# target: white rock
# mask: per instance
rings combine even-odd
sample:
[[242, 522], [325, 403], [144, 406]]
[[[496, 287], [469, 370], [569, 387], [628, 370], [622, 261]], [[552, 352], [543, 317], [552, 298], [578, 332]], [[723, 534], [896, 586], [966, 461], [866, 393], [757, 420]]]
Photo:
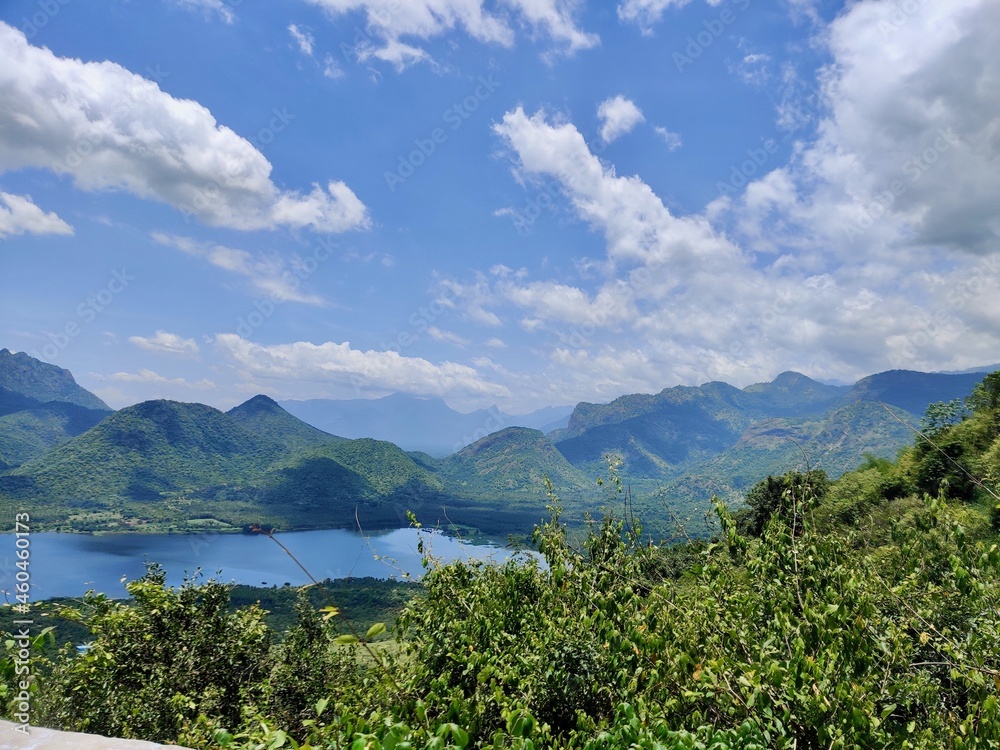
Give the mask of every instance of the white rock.
[[146, 741], [109, 738], [97, 735], [72, 732], [65, 732], [41, 727], [28, 727], [27, 733], [18, 730], [20, 725], [6, 721], [0, 721], [0, 750], [157, 750], [161, 748], [169, 748], [173, 750], [189, 750], [175, 745], [168, 746]]

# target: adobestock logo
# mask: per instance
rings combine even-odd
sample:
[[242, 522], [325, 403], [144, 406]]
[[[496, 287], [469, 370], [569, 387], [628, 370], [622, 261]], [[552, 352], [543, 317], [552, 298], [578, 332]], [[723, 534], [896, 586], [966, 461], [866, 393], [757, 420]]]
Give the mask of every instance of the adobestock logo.
[[124, 291], [135, 278], [127, 273], [125, 267], [120, 271], [113, 271], [109, 280], [103, 288], [89, 295], [75, 307], [76, 318], [69, 320], [59, 331], [45, 333], [50, 342], [38, 350], [33, 350], [29, 353], [35, 358], [50, 361], [55, 360], [84, 329], [112, 304], [116, 296]]

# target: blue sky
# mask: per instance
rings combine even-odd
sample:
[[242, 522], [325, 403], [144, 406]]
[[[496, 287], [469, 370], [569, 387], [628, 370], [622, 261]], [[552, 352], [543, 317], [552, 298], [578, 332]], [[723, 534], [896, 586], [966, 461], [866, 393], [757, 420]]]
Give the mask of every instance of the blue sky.
[[848, 4], [807, 0], [620, 0], [618, 4], [560, 0], [304, 0], [274, 3], [227, 0], [11, 0], [0, 9], [0, 345], [61, 365], [114, 407], [162, 397], [230, 407], [261, 391], [279, 398], [359, 398], [398, 392], [441, 397], [463, 411], [496, 403], [509, 413], [719, 379], [743, 386], [791, 369], [842, 383], [885, 369], [959, 369], [1000, 361], [1000, 6], [986, 0], [864, 0]]

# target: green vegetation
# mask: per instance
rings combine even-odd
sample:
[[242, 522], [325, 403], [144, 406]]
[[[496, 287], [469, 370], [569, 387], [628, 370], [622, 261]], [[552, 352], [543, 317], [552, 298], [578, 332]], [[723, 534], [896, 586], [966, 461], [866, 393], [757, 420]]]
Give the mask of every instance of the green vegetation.
[[[152, 400], [111, 414], [79, 404], [104, 404], [75, 384], [68, 372], [10, 352], [0, 355], [0, 382], [20, 390], [0, 390], [0, 514], [10, 518], [19, 508], [30, 507], [35, 529], [94, 532], [118, 531], [180, 533], [210, 529], [235, 532], [255, 524], [285, 529], [401, 527], [411, 509], [430, 522], [471, 535], [521, 535], [547, 515], [541, 497], [544, 478], [552, 482], [564, 505], [564, 520], [578, 530], [601, 498], [592, 478], [603, 472], [608, 455], [619, 460], [641, 514], [654, 538], [668, 538], [679, 519], [690, 533], [705, 536], [712, 530], [703, 517], [714, 495], [735, 503], [756, 482], [774, 472], [823, 468], [832, 479], [857, 465], [865, 453], [889, 459], [909, 441], [909, 430], [929, 401], [967, 396], [978, 376], [894, 371], [866, 378], [853, 388], [824, 385], [797, 373], [783, 373], [773, 381], [740, 389], [719, 382], [622, 397], [607, 405], [578, 404], [567, 428], [548, 435], [526, 428], [503, 428], [443, 459], [403, 451], [392, 443], [364, 438], [350, 440], [323, 432], [297, 419], [262, 394], [225, 413], [204, 405]], [[959, 418], [950, 412], [939, 415], [941, 421]], [[893, 406], [888, 412], [874, 397]]]
[[106, 417], [109, 412], [91, 409], [63, 402], [49, 402], [42, 404], [33, 403], [29, 406], [10, 413], [0, 413], [0, 471], [14, 468], [45, 453], [52, 448], [63, 443], [93, 427]]
[[82, 433], [97, 424], [110, 413], [110, 409], [98, 398], [76, 384], [69, 371], [42, 362], [22, 353], [12, 354], [5, 348], [0, 353], [0, 472], [15, 468]]
[[0, 405], [13, 394], [42, 403], [54, 401], [76, 404], [85, 408], [107, 412], [111, 409], [102, 400], [77, 384], [69, 371], [36, 359], [25, 353], [11, 353], [7, 348], [0, 349]]
[[[429, 564], [422, 591], [401, 613], [388, 641], [380, 624], [338, 636], [333, 624], [345, 618], [341, 602], [298, 599], [296, 623], [277, 646], [258, 606], [229, 610], [227, 589], [215, 583], [168, 589], [156, 569], [129, 586], [133, 607], [90, 598], [82, 616], [93, 634], [93, 647], [83, 655], [36, 656], [32, 691], [37, 720], [60, 726], [211, 748], [583, 748], [986, 748], [1000, 744], [1000, 541], [995, 478], [1000, 470], [1000, 372], [977, 385], [964, 411], [941, 420], [942, 408], [931, 409], [925, 433], [894, 462], [874, 455], [833, 483], [819, 469], [767, 478], [750, 489], [746, 508], [733, 515], [719, 502], [713, 539], [670, 547], [652, 545], [631, 512], [592, 523], [585, 544], [575, 548], [554, 504], [550, 521], [535, 528], [534, 540], [547, 565], [518, 558], [499, 566], [477, 563]], [[611, 474], [612, 503], [631, 508], [623, 484]], [[8, 698], [12, 696], [13, 645], [1, 669]]]
[[[155, 400], [119, 410], [80, 436], [0, 476], [0, 510], [31, 507], [35, 528], [44, 530], [178, 532], [202, 531], [206, 524], [219, 531], [238, 531], [254, 524], [288, 529], [354, 528], [359, 519], [365, 529], [405, 527], [408, 509], [431, 521], [468, 528], [488, 535], [522, 534], [545, 515], [544, 503], [539, 501], [543, 470], [560, 461], [566, 476], [551, 473], [567, 494], [580, 493], [582, 478], [538, 431], [525, 431], [539, 437], [491, 459], [489, 478], [477, 476], [483, 461], [460, 458], [446, 464], [423, 454], [408, 454], [392, 443], [364, 438], [351, 440], [323, 433], [293, 417], [268, 398], [260, 395], [226, 413], [204, 405]], [[494, 487], [491, 481], [523, 474], [518, 482]], [[498, 442], [492, 435], [480, 442], [486, 445]]]

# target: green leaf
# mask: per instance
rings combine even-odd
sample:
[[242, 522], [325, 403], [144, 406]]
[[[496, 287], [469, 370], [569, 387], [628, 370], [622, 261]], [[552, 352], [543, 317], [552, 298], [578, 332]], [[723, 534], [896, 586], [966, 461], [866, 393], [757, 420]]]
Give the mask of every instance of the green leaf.
[[323, 617], [324, 621], [330, 620], [330, 619], [339, 615], [340, 611], [337, 607], [331, 606], [320, 608], [320, 612], [324, 613]]
[[385, 623], [374, 623], [369, 629], [366, 634], [365, 639], [369, 640], [384, 632], [386, 629]]
[[354, 635], [347, 634], [338, 636], [334, 640], [335, 645], [348, 645], [358, 643], [358, 639]]

